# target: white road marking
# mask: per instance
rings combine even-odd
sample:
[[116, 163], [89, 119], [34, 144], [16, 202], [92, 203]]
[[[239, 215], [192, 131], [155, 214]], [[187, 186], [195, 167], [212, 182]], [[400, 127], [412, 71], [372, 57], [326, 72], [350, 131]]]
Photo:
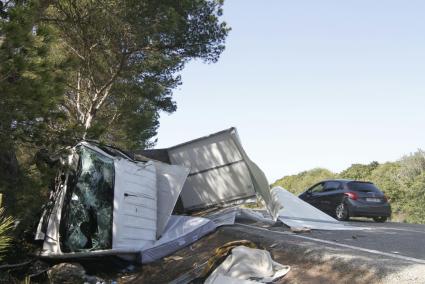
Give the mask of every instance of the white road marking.
[[274, 233], [298, 238], [313, 241], [331, 245], [352, 249], [379, 255], [388, 256], [394, 258], [413, 262], [423, 264], [425, 264], [425, 260], [401, 255], [392, 253], [384, 252], [376, 250], [368, 249], [360, 247], [344, 244], [339, 243], [331, 241], [314, 238], [295, 234], [286, 232], [281, 232], [249, 225], [237, 223], [236, 225], [253, 229], [261, 231], [265, 231], [270, 233]]
[[409, 229], [397, 228], [391, 228], [377, 227], [379, 228], [374, 228], [380, 230], [380, 229], [383, 230], [391, 230], [402, 231], [411, 232], [425, 234], [425, 232], [423, 231], [413, 230]]
[[[377, 226], [369, 227], [371, 226], [367, 223], [359, 222], [352, 222], [350, 223], [357, 225], [355, 226], [363, 227], [363, 225], [368, 226], [367, 228], [369, 229], [376, 230], [391, 230], [402, 231], [418, 233], [425, 234], [425, 231], [423, 230], [419, 230], [407, 228], [396, 228], [384, 226]], [[399, 223], [388, 223], [388, 225], [393, 224], [401, 224]]]

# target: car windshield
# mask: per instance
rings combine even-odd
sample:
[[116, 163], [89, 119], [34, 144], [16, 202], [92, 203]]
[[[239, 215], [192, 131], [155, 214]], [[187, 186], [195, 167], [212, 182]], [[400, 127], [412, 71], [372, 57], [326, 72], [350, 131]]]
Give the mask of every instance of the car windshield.
[[366, 192], [380, 192], [380, 191], [373, 183], [365, 182], [350, 182], [346, 185], [348, 185], [349, 190], [355, 191]]
[[112, 159], [84, 146], [77, 147], [77, 152], [79, 159], [77, 172], [74, 176], [70, 176], [63, 209], [61, 224], [61, 249], [66, 252], [107, 249], [112, 247], [112, 225], [114, 173], [114, 165]]

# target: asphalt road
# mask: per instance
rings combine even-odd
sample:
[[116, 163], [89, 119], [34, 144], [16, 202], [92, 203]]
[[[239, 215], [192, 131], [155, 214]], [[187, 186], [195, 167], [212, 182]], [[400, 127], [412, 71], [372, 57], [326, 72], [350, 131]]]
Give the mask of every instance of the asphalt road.
[[[414, 258], [425, 261], [425, 225], [419, 224], [411, 224], [391, 222], [377, 223], [370, 219], [362, 218], [357, 218], [343, 223], [353, 226], [363, 228], [363, 230], [349, 230], [345, 231], [325, 230], [312, 230], [307, 234], [303, 235], [313, 239], [323, 240], [327, 242], [357, 247], [367, 250], [376, 250], [385, 253]], [[291, 231], [285, 226], [272, 226], [270, 230], [286, 232]]]
[[270, 230], [283, 232], [309, 240], [319, 242], [323, 240], [322, 244], [335, 245], [352, 246], [354, 250], [357, 248], [366, 252], [370, 250], [381, 252], [400, 259], [403, 257], [417, 259], [417, 262], [425, 264], [425, 225], [398, 223], [391, 222], [381, 223], [365, 220], [347, 221], [346, 223], [350, 225], [362, 228], [364, 230], [334, 231], [336, 230], [312, 230], [305, 234], [300, 235], [289, 233], [289, 229], [284, 226], [274, 226], [267, 229]]
[[335, 231], [313, 230], [309, 235], [309, 237], [357, 247], [367, 249], [403, 256], [420, 259], [425, 261], [425, 225], [408, 224], [388, 222], [384, 223], [376, 223], [372, 221], [350, 221], [348, 224], [365, 228], [365, 230], [357, 231]]
[[[348, 224], [362, 228], [362, 230], [338, 231], [314, 230], [302, 233], [292, 233], [288, 227], [281, 224], [270, 226], [259, 223], [250, 223], [238, 224], [234, 227], [229, 227], [229, 230], [241, 230], [246, 233], [257, 235], [276, 244], [272, 252], [295, 250], [291, 257], [287, 257], [287, 263], [291, 264], [300, 271], [294, 283], [310, 283], [310, 280], [303, 279], [303, 274], [316, 268], [325, 263], [329, 267], [319, 268], [328, 273], [336, 273], [334, 277], [323, 279], [316, 283], [425, 283], [425, 225], [420, 225], [386, 222], [388, 223], [376, 223], [372, 221], [349, 221]], [[313, 260], [310, 266], [302, 267], [302, 263]], [[345, 263], [342, 269], [338, 269], [341, 263]], [[318, 275], [322, 277], [323, 273], [319, 271]]]

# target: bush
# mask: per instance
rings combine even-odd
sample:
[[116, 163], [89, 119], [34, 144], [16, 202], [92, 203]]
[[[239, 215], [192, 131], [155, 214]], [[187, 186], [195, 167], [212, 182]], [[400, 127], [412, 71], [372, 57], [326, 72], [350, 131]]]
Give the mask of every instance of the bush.
[[12, 239], [9, 234], [13, 227], [14, 221], [12, 217], [7, 217], [4, 212], [4, 208], [0, 208], [0, 261], [4, 260], [3, 259], [4, 254], [11, 244], [12, 240]]

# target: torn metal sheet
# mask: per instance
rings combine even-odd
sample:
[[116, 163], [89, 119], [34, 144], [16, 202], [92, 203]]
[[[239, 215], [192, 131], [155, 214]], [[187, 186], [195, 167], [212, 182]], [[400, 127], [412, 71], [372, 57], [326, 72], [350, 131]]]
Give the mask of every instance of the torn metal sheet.
[[158, 211], [157, 216], [157, 239], [161, 236], [165, 229], [181, 192], [186, 179], [189, 173], [189, 169], [183, 166], [171, 165], [159, 162], [155, 162], [155, 167], [157, 171], [157, 187], [158, 192], [157, 207]]
[[206, 215], [205, 218], [207, 218], [211, 220], [215, 223], [217, 227], [219, 226], [230, 225], [234, 225], [236, 216], [239, 209], [238, 207], [232, 207], [228, 208], [222, 209]]
[[182, 165], [191, 169], [190, 173], [181, 194], [182, 203], [185, 210], [189, 210], [202, 209], [207, 207], [230, 203], [238, 200], [242, 200], [254, 197], [258, 194], [265, 201], [267, 208], [275, 220], [276, 218], [279, 204], [273, 203], [270, 193], [270, 187], [265, 175], [257, 165], [251, 161], [242, 146], [236, 128], [231, 128], [226, 130], [187, 142], [167, 149], [170, 163]]
[[320, 210], [305, 202], [296, 196], [281, 187], [276, 187], [271, 190], [271, 194], [274, 201], [272, 201], [282, 205], [283, 209], [280, 210], [278, 214], [278, 219], [291, 228], [305, 228], [325, 230], [362, 230], [366, 228], [352, 226], [336, 220]]
[[266, 223], [267, 224], [272, 225], [276, 222], [271, 218], [269, 217], [265, 217], [262, 213], [252, 209], [246, 208], [239, 208], [239, 209], [236, 216], [236, 220], [248, 220], [256, 222]]
[[170, 254], [197, 241], [202, 237], [216, 229], [215, 223], [208, 219], [200, 217], [180, 216], [172, 215], [162, 236], [159, 240], [147, 245], [141, 249], [141, 263], [147, 263], [152, 262]]
[[235, 128], [231, 128], [230, 131], [235, 142], [242, 156], [243, 156], [249, 170], [254, 186], [255, 190], [258, 194], [264, 201], [268, 210], [274, 221], [277, 221], [278, 211], [282, 208], [282, 204], [277, 203], [273, 202], [273, 200], [270, 191], [270, 186], [268, 181], [264, 173], [258, 166], [258, 165], [251, 161], [243, 148], [237, 132]]

